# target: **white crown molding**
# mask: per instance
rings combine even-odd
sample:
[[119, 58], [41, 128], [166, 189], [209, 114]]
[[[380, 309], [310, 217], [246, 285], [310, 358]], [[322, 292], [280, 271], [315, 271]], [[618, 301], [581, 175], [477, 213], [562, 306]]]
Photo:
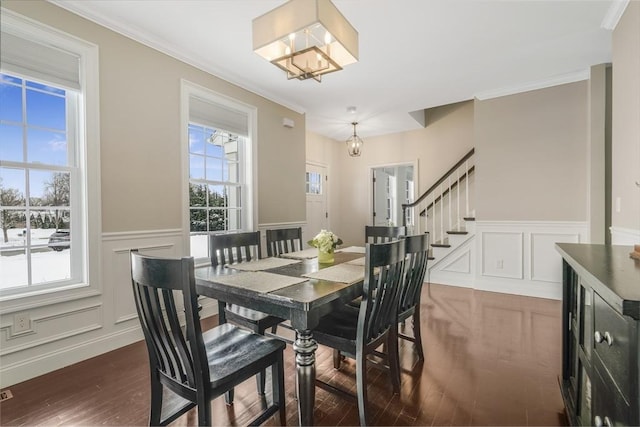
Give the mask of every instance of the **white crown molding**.
[[615, 29], [628, 4], [630, 0], [613, 0], [601, 24], [601, 28], [611, 31]]
[[234, 77], [233, 73], [217, 67], [210, 67], [183, 54], [178, 50], [172, 47], [166, 45], [166, 41], [159, 40], [149, 36], [143, 32], [131, 27], [127, 27], [115, 20], [106, 17], [100, 14], [89, 12], [72, 3], [68, 3], [60, 0], [47, 0], [51, 3], [70, 12], [82, 17], [153, 49], [165, 54], [241, 88], [263, 97], [269, 100], [292, 110], [300, 114], [305, 114], [306, 110], [302, 106], [291, 103], [282, 99], [276, 95], [270, 92], [262, 90], [252, 85], [240, 81]]
[[575, 82], [579, 81], [588, 80], [590, 76], [590, 70], [583, 70], [575, 72], [561, 75], [517, 85], [506, 87], [499, 89], [482, 92], [475, 95], [475, 98], [481, 101], [536, 90]]

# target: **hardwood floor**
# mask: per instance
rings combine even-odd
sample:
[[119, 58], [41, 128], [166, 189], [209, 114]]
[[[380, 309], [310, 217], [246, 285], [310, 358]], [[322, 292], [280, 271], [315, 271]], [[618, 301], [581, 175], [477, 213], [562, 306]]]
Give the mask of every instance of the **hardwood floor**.
[[[422, 303], [422, 329], [426, 361], [419, 364], [411, 343], [402, 341], [400, 351], [403, 371], [401, 395], [393, 395], [387, 374], [374, 367], [369, 368], [370, 386], [368, 390], [372, 411], [371, 422], [375, 425], [453, 426], [478, 425], [567, 425], [557, 380], [561, 367], [561, 302], [479, 291], [433, 284], [424, 288]], [[13, 398], [0, 403], [0, 425], [144, 425], [148, 422], [149, 390], [148, 360], [144, 343], [139, 342], [10, 387]], [[214, 425], [245, 425], [259, 410], [262, 403], [256, 393], [255, 381], [249, 381], [236, 389], [234, 405], [227, 407], [221, 397], [213, 403]], [[359, 422], [356, 404], [332, 393], [316, 388], [315, 421], [317, 425], [355, 425]], [[317, 376], [355, 392], [355, 363], [347, 359], [339, 371], [332, 368], [331, 350], [320, 347], [317, 354]], [[286, 362], [287, 425], [298, 425], [295, 392], [295, 368], [292, 348], [288, 345], [285, 356]], [[197, 425], [197, 413], [193, 410], [172, 425]], [[216, 318], [205, 320], [205, 326], [214, 324]], [[274, 425], [278, 422], [273, 417], [266, 424]]]

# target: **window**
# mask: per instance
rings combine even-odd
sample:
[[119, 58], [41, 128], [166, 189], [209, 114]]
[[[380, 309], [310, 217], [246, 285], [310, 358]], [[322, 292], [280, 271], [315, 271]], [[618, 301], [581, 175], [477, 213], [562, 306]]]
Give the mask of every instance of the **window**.
[[306, 172], [306, 193], [311, 194], [322, 195], [322, 176], [320, 173], [312, 172]]
[[239, 231], [243, 229], [243, 205], [242, 201], [243, 185], [240, 181], [244, 146], [246, 142], [244, 137], [226, 131], [190, 123], [189, 128], [189, 163], [190, 167], [189, 188], [189, 208], [191, 243], [191, 255], [198, 257], [208, 257], [207, 245], [208, 241], [207, 235], [212, 232]]
[[217, 94], [199, 86], [183, 81], [182, 90], [183, 123], [186, 130], [185, 168], [188, 172], [186, 191], [189, 195], [185, 198], [186, 212], [185, 224], [189, 234], [189, 252], [199, 263], [209, 259], [208, 235], [212, 233], [251, 231], [255, 222], [254, 182], [253, 157], [255, 138], [253, 134], [256, 117], [255, 108]]
[[[47, 290], [69, 289], [87, 284], [97, 269], [90, 271], [90, 260], [99, 260], [99, 254], [88, 255], [88, 236], [99, 236], [99, 211], [97, 220], [89, 221], [89, 211], [94, 209], [99, 198], [97, 184], [98, 170], [97, 156], [99, 152], [96, 127], [85, 126], [87, 114], [97, 114], [97, 82], [92, 71], [97, 68], [97, 55], [94, 46], [24, 19], [19, 15], [3, 10], [2, 21], [2, 68], [0, 72], [0, 224], [2, 231], [0, 238], [0, 295], [3, 299], [32, 294]], [[94, 165], [97, 172], [87, 174], [88, 164]], [[90, 137], [93, 143], [91, 149], [86, 142]], [[81, 66], [86, 69], [82, 79]]]

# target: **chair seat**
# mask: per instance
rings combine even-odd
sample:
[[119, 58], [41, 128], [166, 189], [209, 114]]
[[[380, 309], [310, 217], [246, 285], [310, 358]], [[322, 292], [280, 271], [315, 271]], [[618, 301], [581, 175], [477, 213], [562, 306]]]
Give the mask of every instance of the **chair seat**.
[[[284, 342], [255, 334], [228, 323], [226, 323], [215, 327], [203, 333], [203, 338], [208, 359], [210, 376], [212, 387], [218, 387], [223, 384], [229, 382], [237, 383], [239, 377], [250, 377], [255, 375], [256, 366], [263, 365], [267, 367], [271, 364], [265, 361], [271, 356], [276, 357], [278, 352], [282, 351], [286, 346]], [[250, 352], [245, 351], [250, 348]]]
[[[345, 305], [338, 310], [334, 311], [320, 319], [318, 326], [314, 328], [314, 339], [321, 344], [329, 339], [333, 344], [336, 338], [354, 343], [356, 339], [359, 310], [360, 309], [349, 305]], [[351, 345], [343, 345], [342, 347], [351, 347]]]

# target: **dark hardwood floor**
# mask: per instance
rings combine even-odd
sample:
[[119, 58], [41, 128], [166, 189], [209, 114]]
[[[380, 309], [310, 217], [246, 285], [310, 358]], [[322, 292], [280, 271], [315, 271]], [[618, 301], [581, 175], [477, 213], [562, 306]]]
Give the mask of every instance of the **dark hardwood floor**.
[[[401, 394], [394, 396], [386, 373], [374, 367], [369, 368], [372, 421], [373, 425], [443, 425], [541, 425], [556, 426], [567, 425], [557, 380], [561, 367], [561, 302], [557, 301], [501, 294], [433, 284], [424, 288], [422, 304], [422, 327], [426, 361], [419, 364], [411, 343], [401, 342], [402, 383]], [[144, 342], [139, 342], [10, 387], [13, 398], [0, 403], [0, 425], [115, 425], [122, 426], [145, 425], [148, 420], [149, 394], [148, 362]], [[222, 397], [213, 402], [214, 425], [245, 425], [259, 410], [262, 403], [256, 393], [255, 381], [249, 381], [237, 388], [234, 405], [226, 406]], [[356, 404], [332, 393], [316, 388], [315, 422], [319, 425], [355, 425], [359, 422]], [[355, 392], [355, 363], [347, 359], [339, 371], [333, 369], [330, 350], [320, 347], [317, 354], [317, 376]], [[287, 425], [298, 425], [295, 392], [295, 370], [293, 353], [289, 345], [286, 352]], [[197, 413], [192, 410], [173, 425], [197, 425]], [[205, 320], [205, 326], [214, 324], [214, 318]], [[274, 425], [278, 422], [273, 418], [266, 424]]]

